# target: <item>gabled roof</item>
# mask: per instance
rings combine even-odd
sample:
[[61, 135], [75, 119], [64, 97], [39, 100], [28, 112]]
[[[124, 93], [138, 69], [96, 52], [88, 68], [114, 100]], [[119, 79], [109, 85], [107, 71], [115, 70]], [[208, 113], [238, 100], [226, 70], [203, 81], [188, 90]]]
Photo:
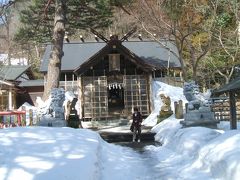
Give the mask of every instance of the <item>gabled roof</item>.
[[6, 66], [1, 66], [0, 69], [0, 78], [3, 79], [10, 81], [14, 81], [16, 80], [25, 73], [29, 75], [29, 76], [33, 76], [33, 75], [30, 71], [30, 65], [27, 66], [23, 65], [8, 65]]
[[[158, 43], [154, 41], [123, 41], [122, 44], [122, 49], [126, 48], [133, 55], [135, 59], [138, 59], [138, 62], [142, 61], [142, 63], [152, 67], [156, 69], [160, 69], [168, 67], [168, 60], [169, 62], [169, 68], [180, 68], [180, 63], [178, 58], [171, 53], [164, 47]], [[80, 43], [64, 43], [63, 47], [64, 55], [62, 59], [61, 70], [64, 71], [71, 71], [79, 69], [81, 65], [93, 58], [98, 54], [100, 50], [104, 51], [103, 48], [106, 48], [107, 44], [106, 42], [84, 42]], [[51, 53], [52, 45], [48, 44], [46, 50], [42, 59], [42, 63], [40, 69], [41, 72], [47, 72], [50, 54]], [[177, 47], [170, 41], [162, 40], [162, 43], [165, 43], [167, 47], [168, 47], [178, 55]]]
[[44, 80], [42, 79], [36, 79], [38, 80], [34, 80], [22, 81], [19, 85], [19, 87], [33, 87], [40, 86], [44, 86]]
[[227, 84], [224, 85], [218, 89], [213, 91], [213, 94], [219, 94], [224, 93], [230, 91], [235, 91], [240, 90], [240, 77], [237, 77], [237, 78], [233, 80]]
[[103, 48], [94, 55], [89, 59], [78, 67], [75, 70], [76, 73], [81, 74], [88, 70], [91, 66], [93, 66], [99, 62], [100, 60], [101, 62], [101, 57], [102, 57], [110, 53], [113, 49], [117, 49], [119, 53], [125, 55], [131, 61], [139, 67], [144, 71], [150, 71], [154, 69], [154, 67], [149, 64], [144, 62], [142, 59], [137, 56], [124, 46], [121, 43], [121, 41], [116, 40], [110, 42]]

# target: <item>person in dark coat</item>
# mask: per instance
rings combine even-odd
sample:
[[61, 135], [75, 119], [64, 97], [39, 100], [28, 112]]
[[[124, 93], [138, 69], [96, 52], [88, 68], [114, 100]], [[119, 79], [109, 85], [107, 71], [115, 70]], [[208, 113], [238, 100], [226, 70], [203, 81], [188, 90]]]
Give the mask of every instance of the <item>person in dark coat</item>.
[[133, 133], [133, 142], [137, 141], [140, 142], [141, 130], [142, 116], [140, 112], [139, 112], [137, 107], [134, 107], [134, 113], [132, 114], [132, 118], [133, 120], [131, 126], [131, 128], [130, 128]]

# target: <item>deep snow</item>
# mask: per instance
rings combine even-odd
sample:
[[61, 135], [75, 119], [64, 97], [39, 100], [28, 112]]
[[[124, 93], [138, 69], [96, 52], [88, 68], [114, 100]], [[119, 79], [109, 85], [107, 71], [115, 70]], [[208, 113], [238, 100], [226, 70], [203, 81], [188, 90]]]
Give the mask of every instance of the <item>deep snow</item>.
[[[42, 127], [21, 127], [5, 129], [0, 129], [0, 180], [15, 180], [19, 179], [28, 180], [47, 179], [51, 180], [55, 179], [62, 180], [67, 179], [72, 180], [76, 179], [91, 180], [113, 180], [124, 179], [128, 180], [141, 179], [158, 179], [162, 180], [177, 179], [200, 179], [212, 179], [237, 180], [240, 176], [240, 130], [229, 130], [229, 122], [221, 122], [218, 130], [201, 127], [182, 128], [178, 120], [172, 116], [153, 127], [152, 131], [157, 133], [155, 137], [156, 141], [162, 142], [162, 146], [146, 146], [143, 153], [136, 152], [130, 148], [107, 143], [95, 132], [85, 129], [58, 128]], [[173, 90], [172, 92], [167, 91], [169, 87], [162, 83], [157, 82], [159, 88], [154, 89], [158, 95], [159, 90], [169, 92], [169, 96], [178, 99], [182, 94], [181, 88]], [[154, 124], [156, 116], [148, 119], [146, 123]]]

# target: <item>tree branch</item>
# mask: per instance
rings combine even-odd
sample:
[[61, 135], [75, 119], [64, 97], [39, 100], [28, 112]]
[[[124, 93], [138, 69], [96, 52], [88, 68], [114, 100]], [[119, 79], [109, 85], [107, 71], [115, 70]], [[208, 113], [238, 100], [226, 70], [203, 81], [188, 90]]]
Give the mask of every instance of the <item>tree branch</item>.
[[7, 4], [0, 5], [0, 16], [4, 16], [3, 15], [8, 8], [17, 2], [17, 0], [11, 1], [13, 0], [10, 0], [10, 2], [9, 0]]

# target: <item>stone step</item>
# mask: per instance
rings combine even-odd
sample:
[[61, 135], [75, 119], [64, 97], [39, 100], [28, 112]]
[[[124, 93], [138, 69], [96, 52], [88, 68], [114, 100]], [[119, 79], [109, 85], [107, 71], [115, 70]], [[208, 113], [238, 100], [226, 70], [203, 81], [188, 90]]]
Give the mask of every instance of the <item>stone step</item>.
[[[100, 135], [105, 141], [110, 142], [131, 142], [133, 137], [133, 134], [130, 132], [99, 132]], [[152, 142], [156, 140], [154, 139], [155, 133], [149, 132], [145, 132], [141, 134], [141, 142], [152, 141]]]
[[91, 122], [93, 126], [101, 128], [101, 127], [108, 126], [122, 126], [127, 125], [129, 124], [129, 120], [125, 119], [121, 119], [119, 120], [109, 120], [93, 121]]

